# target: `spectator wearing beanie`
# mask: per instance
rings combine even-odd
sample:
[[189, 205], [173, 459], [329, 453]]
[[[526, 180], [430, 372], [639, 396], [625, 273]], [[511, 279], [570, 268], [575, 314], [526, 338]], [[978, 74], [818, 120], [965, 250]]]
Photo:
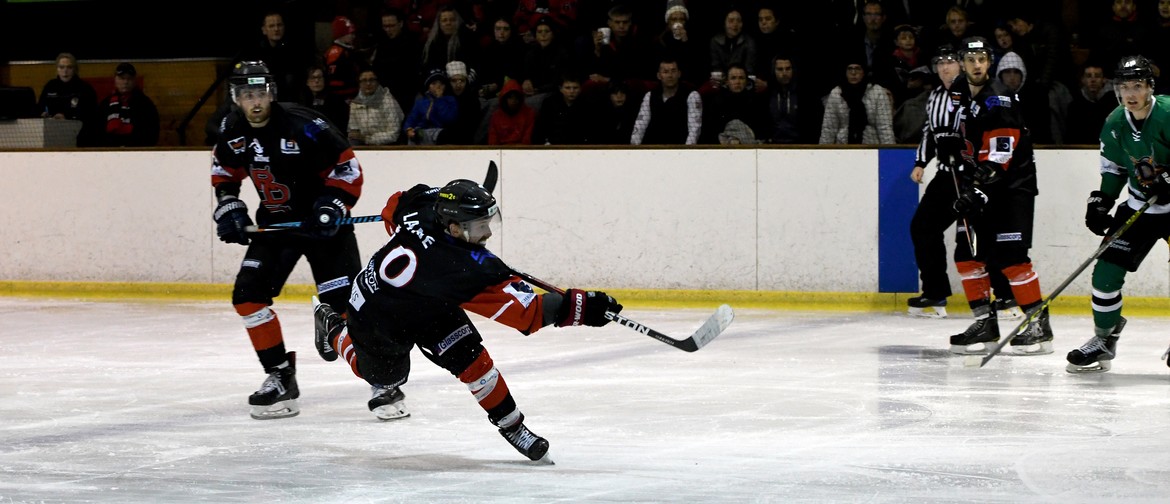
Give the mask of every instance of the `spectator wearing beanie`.
[[336, 16], [331, 24], [333, 43], [325, 52], [324, 57], [326, 68], [326, 89], [330, 92], [348, 101], [358, 93], [358, 76], [360, 68], [354, 49], [354, 42], [356, 29], [350, 18], [343, 16]]

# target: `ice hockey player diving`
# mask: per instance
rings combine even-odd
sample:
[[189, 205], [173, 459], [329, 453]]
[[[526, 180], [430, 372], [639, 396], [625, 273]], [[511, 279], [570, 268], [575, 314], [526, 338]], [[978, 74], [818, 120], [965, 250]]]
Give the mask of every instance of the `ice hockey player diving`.
[[485, 246], [501, 219], [499, 206], [489, 190], [474, 181], [459, 179], [440, 188], [419, 184], [404, 192], [393, 193], [381, 213], [390, 238], [355, 278], [344, 318], [329, 304], [318, 304], [314, 311], [317, 352], [329, 362], [341, 355], [355, 374], [380, 390], [367, 405], [379, 419], [390, 420], [407, 417], [401, 387], [409, 380], [411, 348], [417, 346], [424, 356], [463, 382], [503, 437], [529, 460], [550, 463], [547, 440], [528, 429], [504, 378], [496, 366], [465, 309], [529, 335], [546, 326], [606, 326], [606, 312], [619, 313], [623, 307], [605, 292], [570, 289], [563, 296], [553, 292], [538, 294]]

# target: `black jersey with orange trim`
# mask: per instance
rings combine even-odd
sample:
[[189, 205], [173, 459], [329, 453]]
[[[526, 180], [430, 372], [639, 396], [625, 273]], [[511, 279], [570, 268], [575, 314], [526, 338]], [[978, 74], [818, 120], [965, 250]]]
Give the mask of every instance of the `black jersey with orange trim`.
[[982, 87], [978, 93], [971, 97], [969, 83], [964, 79], [957, 79], [949, 91], [952, 97], [961, 101], [963, 106], [960, 118], [960, 130], [968, 143], [970, 157], [976, 164], [993, 163], [1000, 169], [1000, 180], [995, 186], [1021, 190], [1037, 195], [1036, 173], [1031, 136], [1026, 126], [1019, 100], [1015, 95], [999, 93], [990, 83]]
[[370, 306], [385, 307], [388, 302], [397, 311], [414, 314], [419, 320], [426, 320], [434, 314], [445, 313], [456, 306], [514, 328], [525, 334], [536, 332], [543, 326], [543, 296], [538, 295], [501, 260], [483, 246], [469, 243], [449, 235], [439, 223], [432, 208], [440, 188], [419, 184], [407, 191], [392, 194], [381, 214], [391, 238], [371, 259], [364, 270], [355, 277], [350, 300], [350, 309], [359, 311], [372, 299], [379, 299]]
[[319, 113], [307, 107], [291, 103], [273, 103], [269, 123], [261, 128], [253, 128], [240, 111], [236, 109], [224, 119], [218, 141], [213, 148], [211, 181], [217, 196], [226, 194], [239, 195], [241, 181], [250, 178], [261, 200], [256, 216], [257, 225], [263, 226], [283, 222], [303, 221], [310, 217], [315, 201], [325, 195], [337, 198], [351, 209], [360, 196], [364, 179], [361, 167], [345, 134], [335, 128]]

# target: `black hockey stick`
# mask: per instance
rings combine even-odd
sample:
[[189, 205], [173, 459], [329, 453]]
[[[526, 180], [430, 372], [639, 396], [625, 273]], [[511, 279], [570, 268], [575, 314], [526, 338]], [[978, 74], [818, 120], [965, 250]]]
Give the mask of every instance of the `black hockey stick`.
[[[723, 303], [716, 311], [695, 333], [681, 340], [673, 338], [635, 321], [616, 313], [609, 312], [605, 314], [606, 318], [635, 331], [687, 352], [694, 352], [707, 344], [725, 330], [734, 319], [734, 312], [729, 305]], [[530, 283], [547, 291], [565, 294], [564, 290], [528, 274], [514, 270], [512, 272]]]
[[[966, 236], [972, 258], [976, 257], [977, 251], [977, 237], [969, 223], [965, 215], [961, 215], [959, 218], [963, 226]], [[961, 198], [962, 195], [960, 189], [956, 171], [958, 167], [950, 167], [950, 171], [951, 171], [957, 198]]]
[[[305, 227], [306, 222], [290, 222], [273, 224], [267, 227], [249, 226], [245, 227], [244, 233], [257, 233], [279, 231], [287, 231], [299, 229]], [[498, 169], [494, 161], [490, 161], [488, 169], [484, 181], [482, 185], [489, 193], [493, 192], [498, 179]], [[384, 220], [381, 215], [366, 215], [368, 216], [347, 217], [339, 220], [338, 226], [374, 222], [380, 222]]]
[[982, 367], [996, 355], [1025, 327], [1036, 317], [1078, 276], [1095, 260], [1101, 255], [1157, 200], [1157, 196], [1151, 196], [1142, 207], [1131, 216], [1127, 220], [1122, 226], [1105, 239], [1096, 251], [1067, 277], [1055, 290], [1044, 299], [1042, 303], [1028, 311], [1024, 320], [1013, 329], [1009, 334], [990, 349], [987, 355], [981, 358], [977, 355], [969, 356], [963, 364], [967, 367]]

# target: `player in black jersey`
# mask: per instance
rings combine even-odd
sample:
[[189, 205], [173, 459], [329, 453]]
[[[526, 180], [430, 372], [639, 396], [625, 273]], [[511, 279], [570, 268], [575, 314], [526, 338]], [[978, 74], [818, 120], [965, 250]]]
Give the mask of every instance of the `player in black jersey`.
[[603, 292], [570, 289], [563, 295], [555, 293], [536, 294], [516, 273], [484, 246], [500, 216], [495, 198], [481, 185], [469, 180], [455, 180], [441, 188], [420, 185], [392, 195], [381, 214], [391, 237], [355, 278], [348, 303], [335, 306], [345, 307], [348, 317], [345, 321], [325, 302], [315, 308], [317, 351], [330, 362], [340, 354], [355, 374], [383, 392], [370, 401], [369, 408], [382, 420], [408, 416], [402, 405], [404, 396], [398, 387], [407, 382], [410, 369], [409, 352], [416, 345], [424, 356], [465, 383], [509, 444], [533, 461], [547, 457], [548, 441], [525, 428], [524, 418], [465, 310], [514, 328], [527, 336], [546, 326], [603, 326], [609, 322], [605, 312], [619, 313], [623, 307]]
[[[232, 98], [239, 108], [222, 119], [213, 152], [211, 181], [218, 204], [213, 215], [220, 241], [249, 245], [234, 285], [232, 302], [244, 325], [267, 377], [260, 389], [249, 397], [252, 417], [258, 419], [283, 418], [297, 415], [299, 391], [295, 378], [295, 352], [286, 351], [279, 320], [270, 307], [302, 255], [309, 261], [320, 298], [332, 303], [344, 303], [349, 293], [350, 279], [360, 270], [361, 260], [352, 226], [337, 226], [360, 197], [363, 180], [362, 170], [345, 135], [319, 113], [294, 103], [275, 103], [276, 89], [273, 77], [263, 62], [241, 62], [236, 65], [230, 79]], [[285, 222], [308, 222], [305, 228], [279, 233], [246, 234], [246, 228], [253, 224], [245, 204], [238, 198], [243, 180], [250, 179], [261, 200], [255, 219], [262, 227]]]
[[[1042, 309], [1043, 299], [1038, 273], [1034, 270], [1029, 251], [1032, 245], [1035, 199], [1038, 193], [1032, 141], [1016, 97], [1000, 95], [990, 84], [991, 48], [987, 40], [977, 36], [964, 39], [959, 52], [966, 77], [955, 80], [948, 92], [960, 105], [958, 125], [962, 141], [939, 155], [957, 160], [954, 167], [959, 170], [959, 195], [954, 204], [955, 213], [966, 218], [971, 229], [957, 231], [954, 259], [975, 321], [965, 332], [950, 336], [951, 351], [960, 354], [988, 353], [988, 346], [1000, 339], [997, 312], [991, 303], [989, 271], [999, 269], [1008, 279], [1014, 296], [1020, 308], [1032, 314], [1027, 325], [1009, 342], [1017, 355], [1039, 355], [1053, 352], [1053, 336], [1047, 306]], [[971, 247], [971, 236], [978, 245]]]

